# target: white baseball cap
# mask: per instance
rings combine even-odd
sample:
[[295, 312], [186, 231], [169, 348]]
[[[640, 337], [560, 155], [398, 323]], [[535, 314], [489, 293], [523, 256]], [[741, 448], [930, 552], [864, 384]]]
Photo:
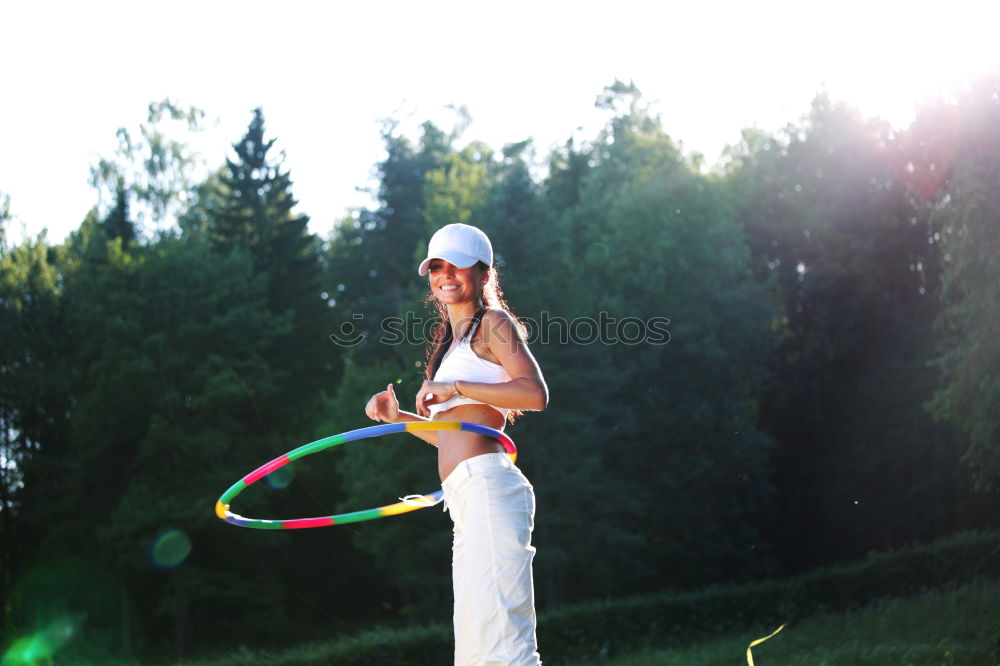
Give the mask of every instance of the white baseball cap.
[[422, 261], [418, 269], [419, 275], [423, 276], [428, 273], [430, 262], [434, 259], [443, 259], [460, 268], [468, 268], [480, 261], [492, 267], [493, 259], [493, 252], [491, 242], [484, 232], [476, 227], [460, 223], [453, 223], [440, 228], [429, 240], [427, 258]]

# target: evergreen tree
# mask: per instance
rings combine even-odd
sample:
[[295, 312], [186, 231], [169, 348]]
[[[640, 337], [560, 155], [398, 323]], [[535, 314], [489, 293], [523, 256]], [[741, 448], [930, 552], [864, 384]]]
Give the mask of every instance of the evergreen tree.
[[289, 172], [281, 168], [281, 161], [270, 154], [276, 139], [266, 139], [263, 112], [258, 107], [243, 138], [233, 146], [237, 159], [228, 159], [220, 178], [221, 187], [209, 213], [208, 234], [217, 253], [225, 254], [237, 249], [246, 251], [251, 258], [255, 275], [263, 277], [267, 286], [267, 311], [277, 318], [288, 316], [289, 328], [278, 338], [268, 356], [276, 371], [280, 373], [282, 390], [270, 404], [260, 405], [263, 421], [286, 443], [313, 432], [308, 423], [320, 397], [319, 390], [331, 380], [330, 372], [338, 368], [339, 350], [329, 342], [329, 312], [320, 288], [321, 268], [319, 242], [307, 229], [309, 217], [295, 212], [296, 203], [291, 190], [292, 182]]
[[939, 104], [923, 109], [915, 125], [915, 143], [927, 151], [913, 162], [915, 172], [935, 176], [942, 185], [940, 199], [930, 201], [935, 217], [931, 240], [942, 249], [943, 309], [935, 323], [939, 343], [935, 365], [941, 380], [929, 406], [935, 418], [955, 425], [963, 433], [962, 460], [971, 472], [977, 488], [997, 494], [1000, 489], [1000, 263], [1000, 200], [996, 185], [1000, 176], [1000, 74], [981, 78], [958, 96], [957, 104]]
[[128, 249], [129, 245], [135, 241], [135, 228], [129, 216], [128, 194], [124, 186], [120, 184], [116, 191], [116, 204], [104, 221], [103, 225], [105, 233], [109, 239], [121, 239], [122, 249]]

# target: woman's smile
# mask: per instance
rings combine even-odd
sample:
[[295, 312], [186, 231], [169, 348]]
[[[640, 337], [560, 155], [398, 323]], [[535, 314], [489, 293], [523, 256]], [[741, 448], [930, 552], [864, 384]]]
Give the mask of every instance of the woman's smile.
[[474, 267], [464, 268], [459, 268], [443, 260], [437, 260], [430, 265], [430, 272], [432, 283], [440, 299], [446, 299], [450, 301], [456, 296], [462, 296], [467, 293], [471, 295], [474, 291], [473, 286], [473, 277]]

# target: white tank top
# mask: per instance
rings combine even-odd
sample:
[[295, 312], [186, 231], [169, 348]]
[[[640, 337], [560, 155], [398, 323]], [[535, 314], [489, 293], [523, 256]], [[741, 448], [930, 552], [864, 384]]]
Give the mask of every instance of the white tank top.
[[[471, 341], [478, 325], [478, 321], [461, 340], [447, 352], [434, 376], [434, 381], [450, 382], [457, 380], [484, 383], [502, 383], [512, 380], [503, 366], [478, 357], [471, 347]], [[456, 395], [443, 403], [428, 406], [432, 420], [437, 413], [463, 404], [488, 404], [468, 397]], [[511, 409], [488, 405], [499, 412], [505, 420]]]

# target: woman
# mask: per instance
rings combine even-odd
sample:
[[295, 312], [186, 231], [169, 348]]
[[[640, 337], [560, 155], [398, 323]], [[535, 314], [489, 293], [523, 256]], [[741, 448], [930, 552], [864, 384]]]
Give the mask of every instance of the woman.
[[[453, 565], [455, 648], [455, 664], [540, 664], [537, 648], [531, 565], [535, 549], [530, 545], [535, 503], [532, 487], [495, 439], [463, 431], [415, 432], [417, 436], [438, 447], [438, 467], [447, 507], [454, 523]], [[450, 224], [437, 231], [430, 240], [427, 258], [419, 265], [418, 274], [428, 276], [430, 291], [442, 321], [429, 345], [426, 378], [416, 397], [416, 413], [401, 411], [391, 384], [369, 400], [365, 413], [374, 420], [394, 423], [419, 420], [466, 421], [500, 430], [523, 410], [541, 410], [547, 406], [548, 392], [538, 365], [525, 344], [524, 330], [503, 301], [489, 239], [480, 229], [464, 224]]]

